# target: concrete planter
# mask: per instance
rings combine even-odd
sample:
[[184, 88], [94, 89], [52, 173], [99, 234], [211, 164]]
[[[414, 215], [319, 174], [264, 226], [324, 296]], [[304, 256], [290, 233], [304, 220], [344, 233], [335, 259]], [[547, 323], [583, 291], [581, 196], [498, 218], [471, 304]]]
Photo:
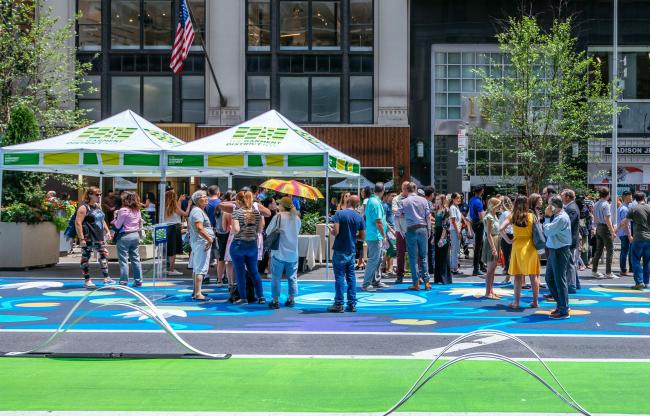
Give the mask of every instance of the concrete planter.
[[65, 255], [69, 253], [72, 248], [72, 240], [68, 239], [64, 234], [64, 231], [59, 231], [59, 249], [60, 255]]
[[57, 264], [59, 260], [59, 252], [60, 236], [54, 224], [50, 222], [46, 222], [35, 224], [0, 222], [0, 269], [25, 269], [37, 267], [45, 267]]
[[[140, 261], [152, 259], [154, 256], [154, 247], [153, 243], [148, 245], [141, 245], [137, 248], [139, 248]], [[116, 245], [108, 245], [108, 261], [118, 261], [118, 256], [117, 249]]]

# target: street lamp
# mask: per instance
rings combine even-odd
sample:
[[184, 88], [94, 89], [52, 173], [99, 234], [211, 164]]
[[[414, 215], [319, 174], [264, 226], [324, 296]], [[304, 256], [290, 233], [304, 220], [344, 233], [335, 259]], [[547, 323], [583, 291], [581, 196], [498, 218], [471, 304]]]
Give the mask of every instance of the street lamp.
[[617, 97], [617, 92], [616, 83], [618, 82], [619, 70], [618, 41], [618, 0], [613, 0], [613, 59], [612, 96], [613, 106], [612, 127], [612, 163], [611, 180], [612, 188], [611, 195], [614, 202], [611, 206], [612, 215], [611, 216], [613, 224], [617, 224], [617, 208], [616, 204], [618, 175], [618, 124]]

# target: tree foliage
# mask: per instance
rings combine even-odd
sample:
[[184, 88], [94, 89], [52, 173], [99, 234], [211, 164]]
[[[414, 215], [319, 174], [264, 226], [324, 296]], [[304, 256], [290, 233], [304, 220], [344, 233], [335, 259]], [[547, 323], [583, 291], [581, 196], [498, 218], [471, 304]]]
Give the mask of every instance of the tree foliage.
[[479, 148], [515, 150], [520, 174], [525, 177], [527, 192], [538, 192], [548, 180], [574, 186], [580, 185], [576, 178], [575, 160], [567, 157], [574, 143], [578, 143], [584, 149], [589, 140], [598, 140], [611, 131], [611, 121], [614, 111], [610, 88], [602, 79], [599, 63], [577, 48], [576, 39], [571, 33], [572, 19], [555, 19], [548, 31], [542, 28], [535, 17], [509, 18], [505, 31], [496, 35], [500, 49], [510, 63], [502, 77], [489, 76], [485, 70], [477, 69], [477, 75], [484, 81], [479, 101], [482, 115], [488, 123], [486, 128], [476, 127], [469, 132]]
[[25, 105], [32, 109], [44, 135], [49, 136], [80, 126], [87, 122], [84, 117], [88, 110], [76, 109], [75, 102], [76, 96], [87, 83], [82, 79], [90, 68], [90, 64], [81, 64], [76, 59], [76, 50], [74, 39], [74, 18], [66, 22], [60, 22], [45, 5], [44, 0], [17, 1], [11, 0], [0, 0], [0, 132], [7, 128], [12, 108], [18, 104]]

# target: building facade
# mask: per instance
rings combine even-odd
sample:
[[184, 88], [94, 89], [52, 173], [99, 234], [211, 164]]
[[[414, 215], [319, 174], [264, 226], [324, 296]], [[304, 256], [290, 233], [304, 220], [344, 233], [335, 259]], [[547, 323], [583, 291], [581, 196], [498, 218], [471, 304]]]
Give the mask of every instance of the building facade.
[[[471, 184], [484, 184], [499, 188], [512, 188], [522, 183], [515, 151], [476, 148], [471, 139], [471, 126], [482, 122], [475, 98], [480, 92], [481, 86], [472, 69], [479, 67], [488, 69], [497, 76], [508, 68], [508, 57], [500, 55], [495, 38], [507, 16], [518, 15], [520, 2], [501, 0], [486, 2], [472, 0], [450, 1], [411, 0], [410, 45], [411, 50], [409, 112], [411, 136], [412, 171], [415, 176], [429, 178], [442, 191], [461, 190], [463, 177]], [[621, 113], [618, 125], [620, 164], [619, 179], [628, 186], [647, 188], [650, 179], [650, 148], [644, 148], [650, 129], [650, 5], [650, 1], [619, 0], [619, 39], [621, 58], [625, 58], [626, 67], [621, 105], [628, 108]], [[573, 16], [575, 30], [580, 46], [603, 62], [605, 80], [610, 80], [614, 70], [611, 60], [613, 0], [566, 2], [563, 14]], [[611, 138], [605, 137], [589, 144], [589, 149], [575, 149], [589, 159], [589, 182], [594, 185], [609, 182]], [[458, 166], [458, 130], [469, 127], [470, 132], [466, 166]], [[532, 2], [532, 11], [547, 24], [554, 14], [548, 2]], [[496, 66], [486, 66], [486, 62], [497, 62]]]
[[94, 63], [88, 78], [97, 91], [78, 96], [77, 104], [90, 110], [90, 117], [100, 119], [130, 108], [185, 140], [193, 140], [224, 129], [271, 109], [277, 110], [324, 141], [360, 160], [363, 174], [376, 181], [409, 176], [408, 69], [409, 65], [408, 30], [409, 11], [407, 1], [381, 0], [187, 0], [197, 34], [183, 70], [175, 75], [168, 66], [180, 0], [67, 0], [56, 2], [56, 13], [62, 18], [72, 18], [77, 11], [81, 14], [77, 26], [78, 60]]

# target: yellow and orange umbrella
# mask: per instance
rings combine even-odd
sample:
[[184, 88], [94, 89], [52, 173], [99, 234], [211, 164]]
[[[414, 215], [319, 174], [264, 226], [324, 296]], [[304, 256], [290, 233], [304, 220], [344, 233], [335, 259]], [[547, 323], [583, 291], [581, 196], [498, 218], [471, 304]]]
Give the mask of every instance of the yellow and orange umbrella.
[[305, 198], [315, 200], [324, 198], [323, 194], [316, 188], [294, 180], [289, 180], [269, 179], [260, 185], [260, 187], [272, 190], [289, 195], [291, 195]]

